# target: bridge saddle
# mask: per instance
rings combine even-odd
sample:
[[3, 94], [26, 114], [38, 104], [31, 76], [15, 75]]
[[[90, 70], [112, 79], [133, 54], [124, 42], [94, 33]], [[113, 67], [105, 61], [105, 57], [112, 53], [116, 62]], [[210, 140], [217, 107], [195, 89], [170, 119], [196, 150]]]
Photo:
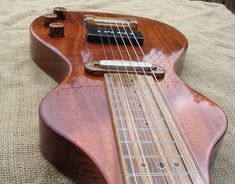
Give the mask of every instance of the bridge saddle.
[[120, 73], [137, 74], [152, 75], [156, 76], [156, 78], [160, 79], [164, 77], [165, 73], [165, 72], [164, 68], [154, 64], [143, 62], [130, 61], [114, 60], [102, 60], [99, 62], [92, 62], [85, 64], [85, 72], [91, 75], [103, 75], [106, 73]]

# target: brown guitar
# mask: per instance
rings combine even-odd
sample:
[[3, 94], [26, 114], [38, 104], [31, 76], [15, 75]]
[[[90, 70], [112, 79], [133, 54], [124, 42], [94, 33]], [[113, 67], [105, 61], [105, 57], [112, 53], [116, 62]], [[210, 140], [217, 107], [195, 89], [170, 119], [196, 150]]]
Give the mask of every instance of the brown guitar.
[[182, 68], [185, 54], [189, 43], [181, 32], [168, 25], [154, 20], [138, 17], [105, 13], [81, 12], [68, 12], [63, 8], [55, 8], [53, 13], [42, 16], [33, 21], [30, 29], [31, 41], [31, 55], [36, 64], [57, 81], [59, 85], [44, 98], [40, 105], [40, 145], [42, 154], [57, 168], [76, 182], [82, 184], [99, 184], [103, 183], [116, 184], [168, 184], [191, 183], [195, 184], [210, 183], [209, 168], [221, 140], [227, 128], [227, 123], [225, 114], [217, 105], [185, 84], [178, 76]]

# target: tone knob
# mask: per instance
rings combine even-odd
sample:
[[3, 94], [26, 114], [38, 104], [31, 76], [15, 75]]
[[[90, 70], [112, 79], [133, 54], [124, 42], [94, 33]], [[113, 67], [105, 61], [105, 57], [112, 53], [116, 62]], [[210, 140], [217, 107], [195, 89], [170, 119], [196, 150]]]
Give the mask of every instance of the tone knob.
[[57, 20], [57, 15], [53, 13], [49, 13], [51, 14], [47, 14], [43, 15], [43, 25], [46, 27], [48, 27], [50, 23], [56, 22]]
[[50, 23], [49, 26], [49, 36], [56, 38], [60, 38], [64, 36], [64, 24], [62, 23]]
[[66, 8], [62, 7], [55, 7], [53, 12], [55, 12], [53, 13], [57, 15], [59, 20], [64, 20], [66, 17]]

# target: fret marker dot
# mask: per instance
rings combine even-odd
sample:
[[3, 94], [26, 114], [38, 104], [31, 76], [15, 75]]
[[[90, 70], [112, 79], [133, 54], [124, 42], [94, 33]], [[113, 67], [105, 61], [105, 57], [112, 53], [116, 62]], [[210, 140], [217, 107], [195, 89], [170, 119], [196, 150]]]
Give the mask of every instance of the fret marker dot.
[[141, 165], [141, 167], [146, 168], [147, 166], [147, 164], [143, 162], [139, 165]]
[[166, 166], [164, 162], [160, 161], [156, 163], [156, 166], [160, 169], [164, 169]]
[[179, 164], [181, 163], [175, 162], [173, 163], [175, 168], [180, 168], [181, 165]]

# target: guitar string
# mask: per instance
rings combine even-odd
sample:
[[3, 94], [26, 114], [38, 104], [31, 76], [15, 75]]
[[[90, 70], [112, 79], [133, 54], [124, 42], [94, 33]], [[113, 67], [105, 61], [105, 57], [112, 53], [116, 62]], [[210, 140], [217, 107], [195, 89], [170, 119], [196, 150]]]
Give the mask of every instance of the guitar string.
[[[141, 153], [142, 158], [144, 161], [145, 164], [146, 162], [146, 160], [144, 156], [143, 148], [142, 148], [138, 134], [138, 132], [136, 130], [135, 124], [133, 119], [131, 111], [129, 106], [128, 99], [126, 95], [124, 86], [122, 84], [122, 88], [126, 103], [126, 104], [128, 108], [128, 112], [129, 112], [132, 124], [135, 130], [136, 131], [134, 131], [137, 138], [137, 140]], [[123, 62], [124, 60], [124, 58], [121, 52], [116, 36], [115, 36], [113, 28], [111, 24], [109, 22], [110, 29], [111, 27], [112, 33], [113, 35], [119, 52], [122, 59]], [[148, 181], [149, 180], [151, 184], [152, 182], [152, 178], [150, 177], [148, 167], [146, 167], [148, 177]], [[129, 79], [129, 83], [131, 83], [131, 82], [130, 78], [129, 73], [125, 65], [124, 66]]]
[[[159, 129], [158, 125], [155, 122], [153, 113], [150, 107], [149, 102], [144, 94], [143, 98], [144, 97], [146, 104], [148, 113], [151, 118], [152, 124], [155, 127], [153, 128]], [[128, 39], [135, 54], [138, 59], [139, 62], [141, 62], [137, 53], [136, 52], [136, 51], [130, 38], [130, 37], [127, 32], [125, 26], [124, 27], [122, 23], [123, 30], [124, 29], [127, 34], [126, 34]], [[169, 153], [168, 147], [164, 144], [160, 144], [160, 146], [165, 156], [166, 154], [164, 153], [168, 152]], [[161, 134], [156, 133], [156, 135], [161, 143], [161, 141], [164, 141], [164, 138], [163, 140]], [[168, 160], [166, 162], [169, 166], [169, 160]], [[152, 89], [150, 87], [150, 89], [152, 92], [153, 93]], [[170, 166], [170, 170], [172, 170], [171, 168]], [[128, 48], [127, 51], [128, 53]], [[147, 80], [146, 78], [144, 79]], [[146, 76], [146, 72], [145, 75]], [[175, 177], [174, 175], [173, 177]], [[164, 170], [163, 171], [164, 173]]]
[[[154, 128], [159, 129], [158, 125], [155, 122], [153, 113], [150, 107], [149, 102], [144, 94], [145, 102], [147, 103], [145, 104], [148, 108], [147, 109], [152, 121], [152, 123], [154, 127]], [[137, 53], [135, 48], [134, 47], [129, 35], [125, 27], [122, 22], [123, 31], [124, 30], [131, 45], [132, 49], [134, 52], [137, 58], [138, 62], [142, 62], [141, 61]], [[160, 144], [160, 147], [163, 147], [162, 150], [164, 154], [164, 156], [165, 154], [166, 156], [165, 151], [169, 153], [168, 147]], [[157, 132], [156, 131], [156, 136], [159, 137], [159, 141], [164, 140], [161, 135], [160, 133], [159, 136]], [[147, 82], [146, 76], [147, 76], [145, 71], [142, 67], [142, 69], [145, 75], [145, 79]], [[180, 180], [178, 176], [173, 175], [173, 178], [177, 177], [178, 181]], [[168, 163], [170, 162], [170, 161], [166, 159], [166, 163], [169, 165], [172, 165]], [[153, 94], [154, 92], [150, 86], [149, 86], [152, 93]], [[173, 166], [175, 173], [177, 172]], [[126, 46], [125, 46], [127, 50], [127, 52], [129, 52]], [[155, 105], [159, 106], [158, 103]], [[171, 170], [172, 170], [171, 166], [170, 169]], [[131, 55], [129, 54], [128, 54], [129, 56]], [[134, 34], [133, 35], [134, 37]], [[164, 173], [164, 170], [163, 171]]]
[[[135, 171], [132, 160], [130, 160], [131, 168], [133, 172], [134, 178], [135, 183], [137, 184], [137, 179], [135, 173]], [[103, 40], [101, 34], [102, 33], [99, 33], [103, 49], [105, 57], [106, 61], [107, 60], [106, 49], [105, 50]], [[118, 103], [116, 103], [118, 112], [118, 114], [121, 118], [121, 114], [120, 109]], [[126, 145], [127, 149], [128, 155], [132, 155], [130, 153], [130, 149], [128, 144]], [[112, 77], [110, 77], [111, 88], [114, 89], [113, 84]], [[124, 131], [123, 130], [124, 139], [127, 140], [127, 137]], [[123, 127], [124, 129], [124, 127], [122, 119], [120, 120], [121, 122], [121, 127]], [[108, 71], [110, 75], [110, 72], [111, 74], [110, 69], [108, 65]], [[114, 98], [116, 98], [117, 100], [116, 94], [114, 91]], [[114, 56], [112, 48], [111, 49], [113, 56]], [[118, 76], [120, 76], [119, 71], [116, 72], [118, 72]], [[100, 29], [99, 27], [98, 25], [98, 29]]]
[[[153, 125], [155, 125], [152, 112], [148, 102], [149, 102], [146, 97], [147, 96], [143, 95], [141, 96], [144, 98], [146, 108], [151, 119]], [[140, 60], [131, 40], [123, 24], [122, 25], [124, 31], [125, 29], [125, 32], [129, 41], [131, 45], [133, 50], [135, 51], [135, 55], [136, 55], [140, 63]], [[120, 34], [120, 36], [122, 40], [123, 44], [125, 47], [125, 48], [130, 60], [132, 61], [132, 57], [131, 56], [124, 40], [122, 34]], [[165, 146], [165, 145], [160, 143], [160, 146], [164, 154], [165, 154], [164, 147], [166, 151], [167, 150], [168, 150]], [[139, 83], [140, 88], [142, 92], [142, 94], [144, 94], [144, 89], [143, 91], [142, 83], [138, 81]], [[159, 142], [162, 139], [160, 135], [156, 134], [157, 138], [158, 136]], [[138, 76], [138, 74], [134, 66], [133, 68], [134, 70], [136, 75]], [[117, 24], [116, 25], [116, 26], [119, 32], [121, 32]], [[164, 174], [164, 170], [162, 169], [160, 169], [161, 174], [163, 172]], [[154, 147], [154, 143], [152, 143], [153, 145], [153, 149]], [[146, 77], [146, 73], [144, 72], [145, 73], [145, 77]], [[150, 90], [152, 91], [151, 87]], [[156, 151], [155, 149], [152, 150]], [[172, 177], [175, 178], [175, 176]], [[171, 177], [173, 176], [168, 176]], [[158, 126], [157, 128], [159, 128]], [[170, 165], [169, 163], [168, 165]], [[151, 138], [151, 135], [150, 136]], [[179, 181], [179, 178], [178, 179]]]
[[[144, 92], [142, 84], [138, 79], [137, 81], [139, 84], [140, 89], [142, 93], [142, 99], [144, 99], [145, 103], [146, 101], [145, 105], [148, 112], [149, 117], [151, 118], [152, 124], [154, 124], [153, 118], [154, 117], [150, 115], [151, 109], [150, 111], [150, 107], [148, 103], [148, 100], [147, 100], [145, 94], [144, 96]], [[123, 38], [122, 34], [120, 34], [120, 36], [122, 40], [122, 41], [127, 53], [130, 60], [131, 62], [132, 60], [132, 58], [130, 54]], [[127, 32], [125, 31], [129, 41], [131, 44], [133, 48], [133, 45], [131, 40], [130, 37], [129, 37]], [[160, 147], [163, 147], [163, 148], [160, 149], [164, 150], [164, 145], [164, 144], [159, 143]], [[138, 74], [135, 67], [133, 67], [133, 68], [135, 72], [136, 76], [138, 76]], [[154, 144], [155, 143], [152, 143], [153, 149], [155, 151], [159, 151], [155, 149]], [[119, 32], [121, 32], [121, 31], [116, 23], [116, 26]], [[160, 171], [162, 174], [164, 176], [164, 172], [161, 168]], [[138, 98], [136, 94], [135, 93], [133, 94], [137, 97], [136, 98], [138, 102]], [[122, 23], [123, 30], [125, 30], [125, 28]], [[157, 159], [159, 163], [160, 158], [157, 158]], [[149, 135], [151, 139], [151, 135], [147, 134], [149, 138]], [[157, 137], [160, 135], [156, 134]], [[161, 140], [158, 137], [159, 141]], [[164, 180], [165, 180], [165, 179], [163, 176]]]
[[[113, 54], [113, 51], [110, 43], [109, 37], [107, 36], [108, 37], [109, 44], [115, 61], [115, 60], [114, 54]], [[118, 44], [117, 44], [120, 55], [122, 58], [123, 59], [123, 57], [121, 53], [121, 51]], [[128, 71], [127, 68], [125, 68], [128, 74]], [[119, 71], [117, 67], [117, 70], [119, 74]], [[117, 43], [117, 40], [115, 40], [116, 42]], [[140, 148], [141, 148], [141, 145], [140, 145]], [[122, 79], [120, 79], [122, 81]], [[107, 32], [106, 35], [107, 35]], [[115, 38], [115, 39], [117, 39]], [[106, 29], [106, 28], [105, 28]], [[115, 36], [115, 35], [114, 35]], [[129, 74], [128, 75], [129, 75]], [[129, 78], [130, 79], [130, 78]], [[122, 84], [123, 85], [123, 84]], [[130, 158], [131, 158], [131, 157]]]
[[[176, 125], [181, 131], [181, 133], [184, 135], [181, 135], [187, 143], [189, 145], [183, 131], [181, 129], [178, 122], [177, 121], [174, 114], [173, 110], [172, 110], [170, 105], [164, 93], [163, 92], [162, 88], [160, 86], [156, 77], [155, 75], [154, 77], [156, 81], [157, 86], [164, 100], [165, 101], [172, 118], [174, 122], [178, 123], [174, 125]], [[132, 29], [127, 21], [125, 22], [127, 23], [130, 30], [133, 34], [138, 46], [140, 49], [144, 57], [146, 57], [135, 35], [134, 34]], [[190, 174], [186, 165], [183, 157], [181, 157], [187, 171], [189, 175], [191, 180], [193, 180], [193, 178]], [[192, 153], [190, 151], [190, 147], [186, 145], [187, 149], [188, 147], [187, 152], [188, 150], [191, 154], [190, 156], [192, 157]], [[182, 149], [180, 152], [179, 145], [176, 143], [178, 151], [181, 153]], [[171, 132], [171, 133], [174, 138], [174, 133]], [[166, 120], [166, 122], [168, 125], [170, 127], [168, 122]], [[191, 166], [192, 167], [193, 167], [191, 163], [192, 162], [189, 162]], [[153, 71], [150, 67], [152, 74], [153, 72]], [[197, 166], [197, 165], [194, 166], [198, 167]], [[184, 153], [184, 148], [183, 151]], [[195, 162], [193, 163], [195, 164]]]
[[[120, 30], [119, 29], [119, 31], [120, 31]], [[114, 34], [114, 36], [115, 36], [115, 35]]]
[[137, 43], [138, 43], [138, 42], [137, 41]]
[[[184, 160], [181, 159], [183, 164], [184, 164], [185, 167], [187, 172], [188, 172], [188, 173], [190, 177], [190, 174], [187, 169], [186, 164], [185, 166]], [[178, 147], [181, 146], [179, 145], [178, 144], [175, 140], [175, 144], [178, 145], [177, 149], [181, 156], [181, 152], [180, 152]], [[167, 123], [169, 128], [170, 128], [170, 127], [169, 123], [168, 123], [166, 118], [165, 117], [166, 123]], [[139, 44], [138, 45], [142, 52], [143, 54], [143, 51]], [[175, 139], [174, 134], [173, 135], [171, 131], [171, 134], [173, 138], [174, 139]], [[130, 29], [132, 32], [133, 34], [133, 31], [132, 31], [130, 26], [128, 25]], [[158, 79], [157, 81], [156, 76], [154, 76], [157, 82], [158, 82]], [[136, 37], [135, 36], [136, 41], [137, 41]], [[134, 34], [132, 35], [136, 36]], [[164, 116], [164, 115], [162, 112], [163, 116]], [[144, 54], [143, 56], [145, 56]], [[157, 101], [157, 98], [156, 99]], [[160, 109], [160, 106], [159, 107]], [[190, 178], [191, 180], [191, 177]]]

